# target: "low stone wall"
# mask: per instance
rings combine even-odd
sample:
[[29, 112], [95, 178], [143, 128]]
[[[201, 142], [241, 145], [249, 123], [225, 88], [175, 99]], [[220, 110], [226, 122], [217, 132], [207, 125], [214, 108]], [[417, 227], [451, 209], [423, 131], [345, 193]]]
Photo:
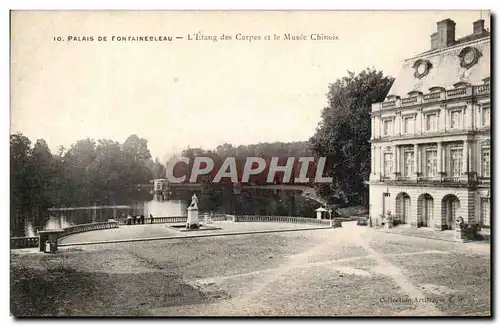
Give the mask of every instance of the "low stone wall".
[[174, 216], [172, 217], [153, 217], [152, 219], [150, 218], [145, 219], [145, 223], [153, 224], [160, 223], [186, 223], [187, 221], [187, 216]]
[[39, 246], [39, 237], [37, 236], [35, 237], [14, 237], [10, 238], [10, 247], [11, 249], [30, 248], [35, 248]]
[[61, 233], [59, 237], [62, 237], [77, 233], [92, 231], [99, 230], [109, 229], [114, 228], [118, 228], [119, 226], [117, 221], [109, 221], [107, 222], [100, 222], [84, 224], [81, 224], [64, 228], [62, 233]]
[[266, 216], [244, 215], [231, 215], [232, 220], [235, 222], [271, 222], [286, 223], [303, 224], [307, 224], [325, 226], [330, 226], [331, 224], [330, 220], [320, 220], [312, 218], [301, 217], [285, 216]]
[[[247, 215], [216, 214], [212, 216], [212, 221], [254, 222], [273, 222], [284, 223], [305, 224], [323, 226], [333, 226], [333, 223], [329, 220], [318, 220], [313, 218], [286, 216], [269, 216]], [[83, 224], [72, 226], [64, 229], [59, 236], [59, 238], [78, 233], [100, 230], [116, 228], [127, 223], [124, 219], [119, 221], [112, 221]], [[11, 249], [30, 248], [34, 248], [39, 246], [39, 236], [34, 237], [16, 237], [10, 238], [10, 243]], [[187, 222], [187, 216], [175, 216], [173, 217], [161, 217], [145, 218], [145, 224], [172, 223], [183, 223]], [[200, 222], [203, 223], [204, 214], [200, 214]]]
[[[212, 221], [232, 221], [232, 217], [230, 215], [224, 214], [214, 214], [211, 218]], [[204, 215], [203, 213], [200, 217], [203, 219], [204, 219]]]
[[[172, 216], [168, 217], [155, 217], [151, 218], [149, 217], [145, 217], [145, 221], [144, 224], [151, 224], [172, 223], [183, 223], [187, 222], [187, 216]], [[127, 224], [127, 220], [125, 219], [120, 219], [118, 222], [119, 225], [125, 225]], [[138, 219], [137, 218], [136, 223], [136, 224], [140, 224]], [[133, 223], [132, 221], [132, 225], [134, 225]]]
[[[118, 222], [114, 221], [110, 221], [106, 222], [102, 222], [83, 224], [68, 227], [63, 229], [63, 232], [60, 233], [59, 238], [62, 237], [77, 233], [99, 230], [109, 229], [114, 228], [118, 228]], [[34, 237], [16, 237], [10, 238], [10, 243], [11, 249], [32, 248], [39, 247], [39, 236]]]

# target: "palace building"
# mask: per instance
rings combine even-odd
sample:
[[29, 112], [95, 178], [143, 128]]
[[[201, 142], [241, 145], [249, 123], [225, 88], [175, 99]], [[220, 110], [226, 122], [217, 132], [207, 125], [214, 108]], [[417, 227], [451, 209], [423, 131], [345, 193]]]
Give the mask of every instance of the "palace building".
[[455, 229], [455, 220], [461, 216], [465, 223], [476, 224], [488, 228], [490, 224], [490, 118], [491, 114], [490, 93], [490, 32], [484, 28], [484, 19], [473, 23], [471, 35], [455, 39], [455, 22], [447, 19], [437, 23], [437, 32], [430, 36], [431, 49], [404, 61], [385, 101], [372, 104], [371, 123], [371, 171], [369, 184], [370, 212], [374, 225], [381, 225], [388, 215], [397, 220], [412, 227], [425, 227], [441, 230]]

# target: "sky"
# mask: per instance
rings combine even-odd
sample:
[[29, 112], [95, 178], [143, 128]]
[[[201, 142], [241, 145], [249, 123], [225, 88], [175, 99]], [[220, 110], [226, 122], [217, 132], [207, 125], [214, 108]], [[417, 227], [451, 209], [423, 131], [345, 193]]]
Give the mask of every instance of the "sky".
[[[488, 11], [402, 11], [216, 12], [173, 12], [143, 11], [100, 12], [82, 11], [72, 12], [14, 11], [11, 20], [11, 133], [21, 132], [33, 141], [43, 137], [54, 152], [59, 145], [68, 147], [77, 140], [87, 138], [105, 138], [123, 142], [131, 133], [146, 138], [152, 155], [163, 160], [189, 146], [210, 149], [224, 143], [237, 145], [263, 142], [307, 140], [314, 133], [324, 107], [329, 84], [346, 75], [348, 70], [358, 72], [370, 66], [395, 77], [403, 60], [430, 48], [430, 35], [436, 31], [436, 21], [448, 18], [456, 21], [456, 38], [472, 33], [472, 23], [482, 16], [486, 21], [486, 28], [490, 27]], [[124, 42], [110, 41], [112, 36], [172, 36], [173, 42]], [[283, 40], [285, 33], [309, 36], [313, 33], [338, 36], [334, 41]], [[196, 33], [218, 37], [217, 42], [188, 40], [188, 34], [193, 38]], [[246, 36], [262, 36], [260, 41], [235, 40], [237, 33]], [[68, 36], [94, 38], [94, 41], [68, 41]], [[108, 42], [98, 42], [98, 36], [107, 36]], [[231, 36], [232, 40], [219, 40], [222, 34]], [[274, 34], [280, 36], [281, 40], [274, 40]], [[268, 34], [272, 40], [263, 40]]]

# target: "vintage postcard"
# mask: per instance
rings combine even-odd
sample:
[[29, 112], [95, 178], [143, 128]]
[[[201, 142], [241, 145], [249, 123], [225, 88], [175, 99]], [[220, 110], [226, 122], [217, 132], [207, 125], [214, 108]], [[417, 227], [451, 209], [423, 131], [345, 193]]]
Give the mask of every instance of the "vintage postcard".
[[289, 317], [398, 316], [491, 316], [491, 114], [491, 32], [489, 10], [449, 11], [12, 11], [11, 15], [10, 200], [10, 309], [12, 317], [54, 316], [215, 316]]

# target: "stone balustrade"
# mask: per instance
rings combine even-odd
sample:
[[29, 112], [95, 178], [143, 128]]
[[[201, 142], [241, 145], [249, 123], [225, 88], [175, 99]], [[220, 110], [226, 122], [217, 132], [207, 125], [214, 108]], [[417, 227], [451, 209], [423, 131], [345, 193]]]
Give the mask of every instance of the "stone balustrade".
[[420, 175], [406, 176], [397, 175], [391, 176], [387, 176], [379, 175], [379, 179], [372, 179], [372, 181], [377, 181], [383, 183], [395, 185], [430, 185], [437, 186], [441, 185], [446, 186], [465, 186], [467, 187], [474, 186], [480, 183], [488, 183], [489, 178], [479, 179], [476, 172], [470, 172], [460, 176], [447, 176], [443, 173], [438, 176], [424, 176]]
[[186, 223], [187, 221], [187, 216], [171, 216], [169, 217], [161, 217], [145, 218], [145, 224], [149, 224], [168, 223]]
[[[187, 220], [187, 216], [170, 216], [168, 217], [152, 217], [154, 218], [149, 217], [145, 217], [145, 224], [151, 224], [172, 223], [185, 223]], [[127, 220], [122, 218], [118, 221], [119, 225], [126, 225], [127, 221]], [[136, 224], [139, 224], [139, 219], [136, 219]]]
[[[232, 220], [232, 216], [225, 214], [214, 214], [211, 218], [212, 221], [230, 221]], [[202, 215], [204, 215], [203, 213]]]
[[303, 217], [283, 216], [270, 216], [248, 215], [239, 215], [237, 216], [233, 216], [233, 220], [236, 222], [272, 222], [285, 223], [304, 224], [319, 225], [326, 226], [330, 226], [330, 220], [320, 220], [312, 218]]
[[[333, 226], [331, 220], [319, 220], [312, 218], [303, 217], [283, 216], [246, 215], [216, 214], [212, 216], [212, 221], [252, 222], [272, 222], [285, 223], [304, 224], [324, 226]], [[126, 223], [123, 221], [108, 221], [106, 222], [102, 222], [83, 224], [71, 226], [63, 229], [58, 236], [59, 238], [78, 233], [116, 228]], [[14, 237], [10, 238], [10, 243], [11, 249], [30, 248], [34, 248], [39, 247], [40, 243], [39, 236], [34, 237]], [[188, 220], [186, 216], [175, 216], [171, 217], [161, 217], [145, 218], [145, 224], [172, 223], [184, 223]]]
[[107, 222], [101, 222], [82, 224], [71, 226], [63, 229], [63, 231], [60, 236], [61, 237], [67, 236], [72, 234], [85, 232], [99, 230], [109, 229], [114, 228], [118, 228], [119, 226], [117, 221], [109, 221]]
[[484, 84], [482, 85], [478, 85], [446, 90], [424, 94], [403, 98], [397, 98], [396, 100], [390, 99], [392, 100], [372, 104], [372, 112], [388, 109], [410, 106], [423, 103], [435, 102], [467, 97], [487, 95], [490, 94], [490, 84]]
[[[59, 237], [67, 236], [72, 234], [91, 231], [109, 229], [114, 228], [118, 228], [118, 222], [114, 221], [109, 221], [107, 222], [101, 222], [84, 224], [76, 225], [65, 228], [60, 232]], [[10, 238], [10, 243], [11, 249], [32, 248], [39, 247], [40, 243], [40, 236], [34, 237], [14, 237]]]
[[35, 248], [39, 246], [39, 237], [37, 236], [35, 237], [11, 237], [10, 240], [10, 247], [11, 249], [30, 248]]

